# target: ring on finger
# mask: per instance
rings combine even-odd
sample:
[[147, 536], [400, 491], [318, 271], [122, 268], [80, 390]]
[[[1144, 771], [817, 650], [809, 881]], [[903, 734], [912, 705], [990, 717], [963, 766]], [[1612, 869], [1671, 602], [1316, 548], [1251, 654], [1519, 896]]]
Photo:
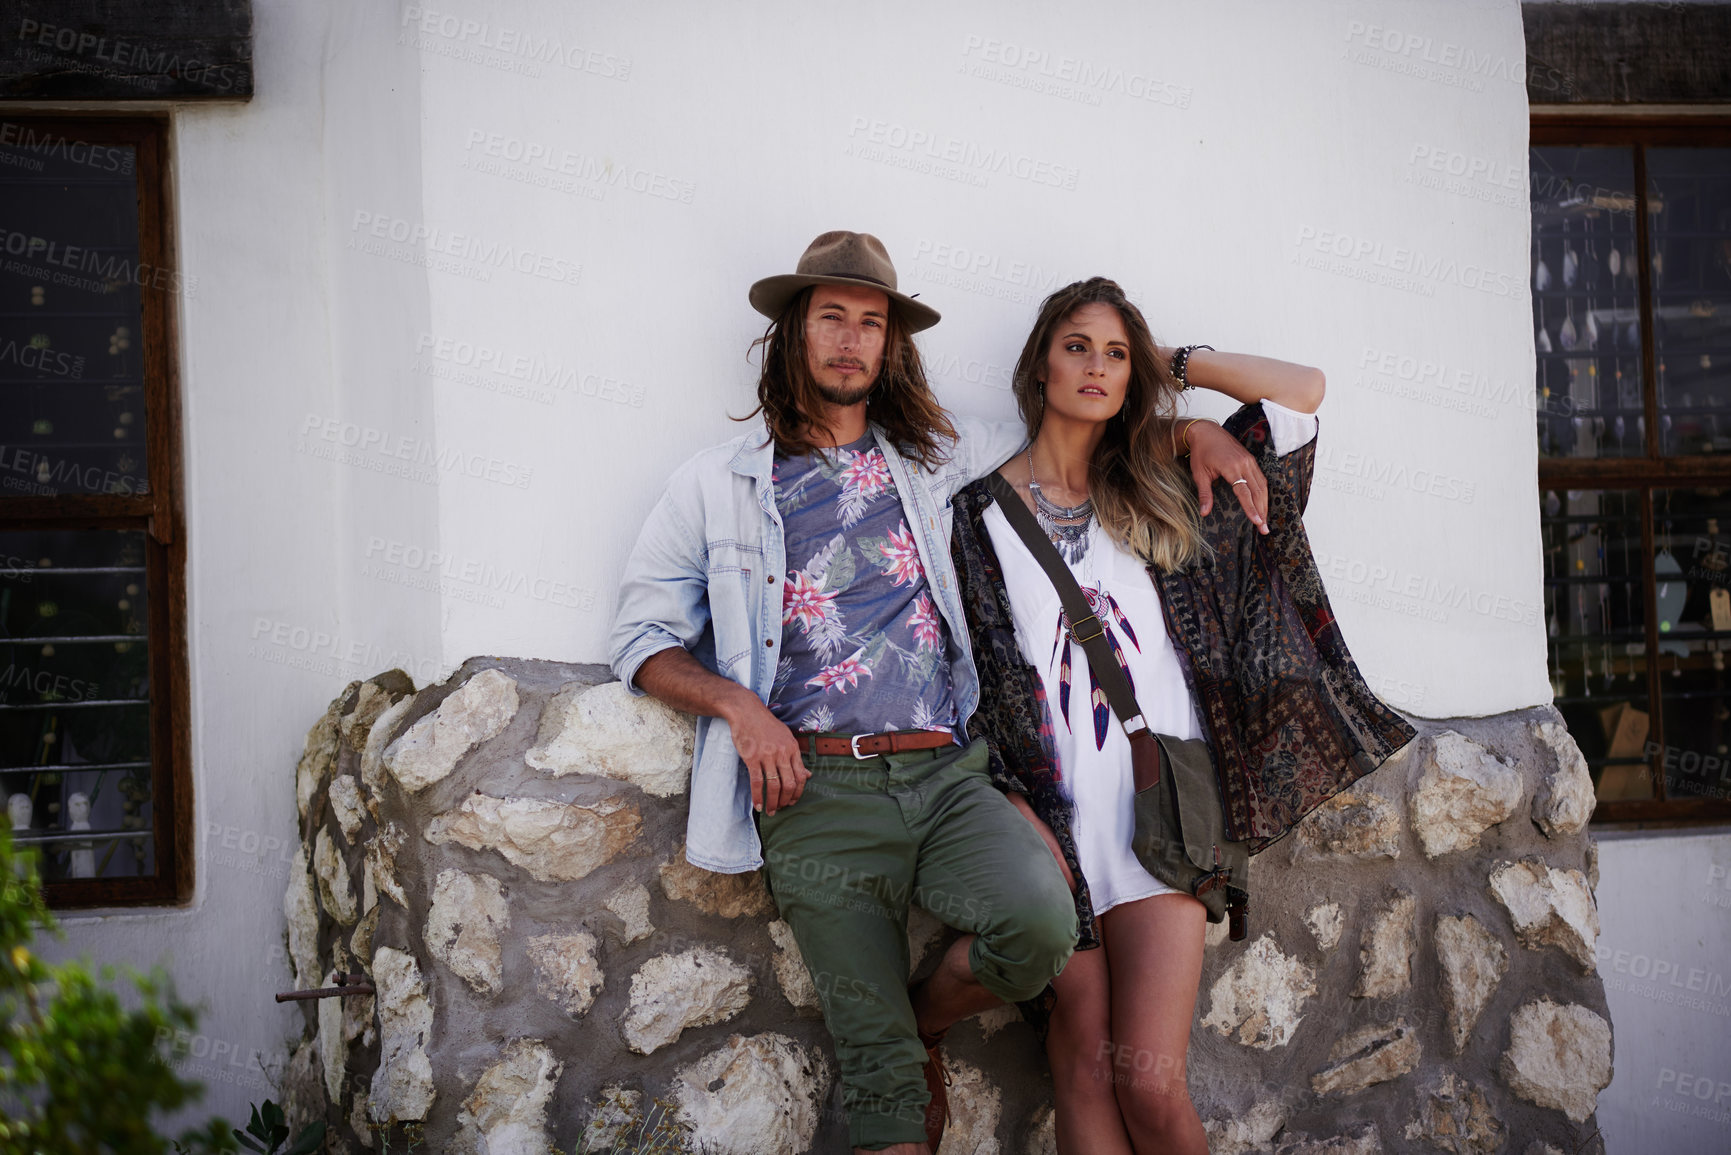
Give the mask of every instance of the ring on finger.
[[1249, 484], [1247, 480], [1241, 478], [1230, 483], [1234, 486], [1243, 484], [1244, 486]]

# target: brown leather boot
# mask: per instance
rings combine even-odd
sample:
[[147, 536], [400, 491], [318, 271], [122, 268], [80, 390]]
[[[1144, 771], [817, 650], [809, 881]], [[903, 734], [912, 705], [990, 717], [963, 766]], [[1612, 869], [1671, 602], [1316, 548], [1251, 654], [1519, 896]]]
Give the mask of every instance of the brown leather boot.
[[933, 1155], [937, 1155], [950, 1115], [945, 1088], [951, 1081], [943, 1066], [940, 1045], [947, 1030], [934, 1036], [916, 1030], [917, 1037], [926, 1051], [927, 1058], [924, 1069], [926, 1084], [931, 1097], [926, 1109], [924, 1123], [926, 1141]]

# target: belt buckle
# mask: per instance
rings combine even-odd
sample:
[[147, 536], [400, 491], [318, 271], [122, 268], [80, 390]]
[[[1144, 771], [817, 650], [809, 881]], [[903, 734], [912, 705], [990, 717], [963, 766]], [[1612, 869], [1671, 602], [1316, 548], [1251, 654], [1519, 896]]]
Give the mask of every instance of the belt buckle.
[[859, 749], [859, 743], [861, 739], [879, 736], [877, 733], [853, 734], [850, 739], [850, 747], [853, 757], [857, 760], [865, 760], [878, 756], [871, 754], [862, 754]]

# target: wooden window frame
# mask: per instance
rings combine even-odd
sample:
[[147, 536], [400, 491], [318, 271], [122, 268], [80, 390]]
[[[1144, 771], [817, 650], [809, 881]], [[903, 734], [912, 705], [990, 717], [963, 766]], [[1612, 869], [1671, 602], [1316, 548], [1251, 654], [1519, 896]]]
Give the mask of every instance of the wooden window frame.
[[[1731, 148], [1731, 111], [1688, 112], [1660, 110], [1648, 105], [1624, 114], [1603, 112], [1579, 113], [1534, 107], [1530, 130], [1530, 147], [1625, 147], [1634, 149], [1635, 221], [1639, 259], [1638, 294], [1646, 454], [1640, 457], [1585, 458], [1539, 457], [1538, 489], [1625, 489], [1639, 494], [1643, 558], [1654, 557], [1653, 490], [1683, 486], [1720, 484], [1731, 488], [1731, 455], [1660, 455], [1649, 210], [1649, 184], [1645, 148], [1690, 147]], [[1731, 799], [1667, 798], [1664, 765], [1666, 745], [1661, 670], [1653, 655], [1659, 654], [1659, 629], [1653, 601], [1656, 595], [1650, 573], [1643, 571], [1642, 592], [1650, 727], [1647, 742], [1660, 748], [1646, 763], [1656, 791], [1653, 799], [1598, 801], [1593, 825], [1639, 828], [1718, 823], [1731, 820]]]
[[[42, 889], [53, 909], [186, 904], [191, 900], [196, 876], [190, 765], [190, 686], [187, 652], [184, 515], [181, 482], [181, 426], [177, 365], [177, 303], [173, 289], [144, 287], [141, 302], [148, 493], [21, 496], [0, 491], [0, 531], [124, 529], [144, 532], [147, 600], [147, 621], [154, 876], [45, 882]], [[141, 267], [163, 270], [177, 269], [168, 163], [172, 124], [167, 116], [20, 112], [7, 112], [5, 121], [91, 143], [131, 145], [134, 149]]]

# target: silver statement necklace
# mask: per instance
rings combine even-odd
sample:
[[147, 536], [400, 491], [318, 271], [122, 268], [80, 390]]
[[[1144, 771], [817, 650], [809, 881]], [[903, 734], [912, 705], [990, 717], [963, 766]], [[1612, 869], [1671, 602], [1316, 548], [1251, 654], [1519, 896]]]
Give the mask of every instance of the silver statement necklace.
[[1093, 516], [1092, 497], [1073, 507], [1059, 505], [1044, 497], [1041, 487], [1034, 476], [1032, 449], [1031, 443], [1027, 451], [1030, 477], [1029, 490], [1034, 500], [1036, 521], [1057, 548], [1067, 562], [1073, 564], [1082, 560], [1087, 553]]

